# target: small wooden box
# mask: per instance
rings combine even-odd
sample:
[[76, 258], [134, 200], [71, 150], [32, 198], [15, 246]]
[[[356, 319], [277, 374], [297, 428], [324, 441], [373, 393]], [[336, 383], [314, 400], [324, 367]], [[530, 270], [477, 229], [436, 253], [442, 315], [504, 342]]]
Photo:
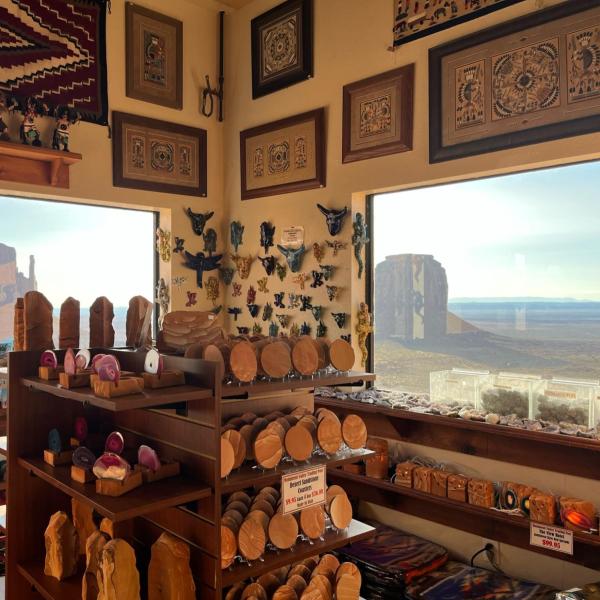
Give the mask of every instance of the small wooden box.
[[175, 461], [162, 464], [159, 470], [153, 471], [145, 467], [138, 465], [136, 467], [142, 474], [144, 483], [151, 483], [179, 475], [180, 471], [180, 463]]
[[184, 371], [174, 370], [171, 371], [165, 371], [159, 376], [155, 374], [145, 373], [142, 374], [144, 382], [144, 386], [151, 389], [158, 389], [183, 385], [186, 384]]
[[493, 508], [495, 505], [495, 491], [493, 482], [486, 480], [471, 479], [468, 483], [468, 496], [469, 504], [480, 507]]
[[121, 379], [116, 385], [115, 382], [95, 380], [93, 389], [96, 396], [107, 399], [129, 395], [142, 393], [144, 388], [144, 382], [143, 378], [131, 377], [133, 378]]
[[70, 450], [62, 451], [58, 453], [48, 449], [44, 450], [44, 462], [54, 467], [69, 464], [73, 461], [72, 460], [73, 452]]
[[46, 381], [51, 381], [58, 380], [60, 373], [64, 372], [64, 368], [61, 366], [55, 368], [43, 366], [38, 367], [38, 377]]
[[467, 502], [467, 491], [469, 479], [462, 475], [451, 474], [448, 478], [447, 487], [447, 497], [450, 499], [461, 502]]
[[397, 465], [395, 472], [395, 484], [403, 487], [412, 488], [413, 486], [414, 472], [417, 467], [417, 464], [407, 461]]
[[59, 384], [64, 388], [68, 389], [72, 389], [90, 386], [90, 372], [85, 372], [77, 373], [74, 375], [70, 375], [66, 373], [62, 372], [59, 375]]
[[530, 509], [530, 520], [536, 522], [549, 525], [555, 524], [557, 515], [556, 504], [556, 500], [554, 496], [540, 492], [535, 492], [529, 497]]
[[413, 488], [416, 490], [427, 493], [431, 493], [432, 487], [432, 483], [433, 469], [428, 467], [418, 467], [414, 470], [413, 479]]
[[96, 493], [113, 497], [118, 497], [123, 495], [142, 485], [143, 481], [142, 473], [138, 470], [134, 470], [122, 481], [111, 479], [96, 479]]
[[91, 470], [87, 470], [77, 466], [73, 465], [71, 467], [71, 479], [79, 483], [85, 484], [94, 481], [95, 477]]
[[444, 471], [438, 470], [434, 470], [432, 474], [431, 493], [434, 495], [441, 497], [447, 497], [449, 473]]

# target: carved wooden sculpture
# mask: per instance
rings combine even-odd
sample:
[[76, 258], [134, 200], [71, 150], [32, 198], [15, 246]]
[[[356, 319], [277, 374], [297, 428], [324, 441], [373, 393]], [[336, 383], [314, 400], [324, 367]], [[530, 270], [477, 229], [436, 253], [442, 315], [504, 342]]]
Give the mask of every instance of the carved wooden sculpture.
[[99, 531], [94, 531], [88, 538], [85, 545], [86, 563], [86, 567], [82, 583], [82, 600], [98, 600], [100, 593], [100, 587], [102, 583], [101, 564], [101, 558], [104, 547], [109, 540], [109, 538], [106, 534]]
[[148, 600], [196, 600], [196, 589], [190, 567], [190, 549], [188, 545], [169, 534], [163, 533], [153, 545], [151, 551], [151, 559], [148, 571]]
[[30, 291], [25, 294], [24, 301], [24, 350], [42, 350], [54, 348], [53, 338], [53, 317], [52, 313], [53, 309], [52, 304], [46, 299], [44, 295], [36, 291]]
[[73, 523], [76, 529], [79, 541], [79, 553], [83, 556], [86, 552], [86, 544], [87, 540], [97, 529], [93, 519], [93, 509], [91, 505], [81, 502], [74, 498], [71, 500]]
[[126, 320], [126, 345], [130, 347], [137, 348], [147, 347], [152, 345], [152, 340], [151, 333], [153, 304], [142, 296], [134, 296], [129, 302]]
[[59, 349], [75, 348], [79, 348], [80, 338], [80, 302], [72, 297], [68, 297], [63, 303], [60, 310], [59, 333]]
[[24, 350], [25, 337], [24, 320], [24, 298], [17, 298], [14, 309], [14, 351], [20, 351]]
[[102, 580], [101, 591], [97, 600], [141, 600], [140, 592], [139, 573], [136, 566], [136, 557], [133, 549], [128, 543], [121, 539], [116, 539], [107, 543], [103, 549], [101, 563]]
[[113, 304], [105, 297], [99, 297], [94, 302], [90, 308], [90, 341], [89, 346], [92, 348], [102, 347], [107, 348], [113, 347], [115, 334], [112, 323], [114, 316]]
[[61, 581], [69, 577], [73, 576], [76, 572], [79, 555], [79, 546], [77, 533], [73, 524], [66, 513], [61, 511], [52, 515], [47, 528], [44, 534], [46, 552], [44, 573], [48, 576], [53, 577]]

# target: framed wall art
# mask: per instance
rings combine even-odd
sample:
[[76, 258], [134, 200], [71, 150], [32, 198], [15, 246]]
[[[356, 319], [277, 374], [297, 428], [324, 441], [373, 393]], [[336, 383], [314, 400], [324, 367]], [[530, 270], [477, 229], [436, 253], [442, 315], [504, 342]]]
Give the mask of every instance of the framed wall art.
[[252, 50], [252, 74], [253, 98], [256, 99], [312, 77], [313, 73], [313, 63], [312, 0], [289, 0], [252, 20], [251, 26]]
[[522, 2], [524, 0], [455, 0], [449, 1], [435, 0], [428, 2], [421, 2], [413, 0], [398, 0], [394, 29], [394, 48], [438, 32], [468, 21], [478, 18], [497, 10]]
[[430, 162], [437, 162], [593, 132], [600, 130], [600, 7], [597, 0], [579, 0], [565, 3], [495, 27], [430, 50]]
[[322, 108], [240, 132], [241, 169], [241, 191], [242, 199], [248, 199], [323, 187], [326, 183], [325, 128], [325, 110]]
[[119, 112], [113, 112], [113, 184], [117, 187], [123, 187], [175, 194], [195, 196], [207, 196], [207, 135], [205, 130], [190, 127]]
[[183, 57], [183, 23], [177, 20], [129, 2], [126, 5], [126, 93], [129, 97], [181, 110], [183, 103], [183, 79], [182, 75]]
[[344, 163], [367, 159], [411, 150], [413, 139], [414, 63], [343, 87], [343, 124], [342, 157]]

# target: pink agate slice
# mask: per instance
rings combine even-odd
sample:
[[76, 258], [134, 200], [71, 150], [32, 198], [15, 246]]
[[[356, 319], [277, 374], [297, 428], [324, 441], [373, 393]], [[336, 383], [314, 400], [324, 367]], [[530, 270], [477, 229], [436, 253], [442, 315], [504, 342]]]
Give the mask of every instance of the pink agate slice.
[[72, 349], [68, 348], [65, 354], [64, 361], [64, 370], [67, 375], [75, 375], [77, 370], [75, 355]]
[[56, 355], [52, 350], [46, 350], [41, 354], [40, 361], [40, 366], [45, 367], [53, 368], [57, 368], [58, 362]]
[[101, 381], [109, 381], [118, 384], [120, 377], [120, 365], [116, 357], [109, 355], [105, 355], [103, 358], [96, 362], [95, 366], [98, 376]]
[[96, 477], [100, 479], [112, 479], [122, 481], [125, 479], [131, 470], [131, 467], [128, 462], [116, 454], [107, 452], [97, 459], [93, 467], [93, 472]]
[[92, 369], [93, 369], [96, 374], [97, 372], [97, 366], [100, 360], [106, 356], [105, 354], [97, 354], [92, 358], [91, 363]]
[[140, 445], [138, 452], [138, 463], [143, 466], [154, 472], [160, 469], [161, 463], [157, 454], [153, 449], [145, 445]]
[[83, 442], [87, 438], [88, 432], [88, 425], [86, 419], [82, 417], [77, 417], [74, 424], [75, 436], [79, 442]]
[[81, 349], [77, 354], [75, 358], [76, 365], [78, 369], [83, 370], [87, 368], [90, 365], [91, 355], [88, 349]]
[[123, 451], [125, 446], [124, 439], [121, 433], [116, 430], [108, 435], [105, 445], [105, 451], [112, 454], [120, 455]]

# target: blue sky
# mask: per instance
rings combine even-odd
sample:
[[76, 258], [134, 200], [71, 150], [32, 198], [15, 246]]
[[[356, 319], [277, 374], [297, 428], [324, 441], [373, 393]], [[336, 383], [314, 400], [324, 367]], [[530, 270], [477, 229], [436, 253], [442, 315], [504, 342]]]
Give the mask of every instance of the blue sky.
[[151, 300], [153, 296], [153, 260], [154, 230], [152, 213], [114, 209], [0, 196], [0, 242], [16, 248], [19, 270], [28, 275], [29, 254], [35, 255], [38, 288], [57, 308], [68, 295], [77, 298], [83, 307], [89, 307], [97, 296], [105, 295], [117, 306], [126, 306], [132, 296], [140, 294]]
[[374, 232], [376, 264], [393, 254], [414, 253], [432, 254], [446, 268], [449, 286], [449, 297], [569, 297], [587, 300], [600, 300], [600, 163], [596, 162], [527, 173], [378, 196], [375, 201]]

